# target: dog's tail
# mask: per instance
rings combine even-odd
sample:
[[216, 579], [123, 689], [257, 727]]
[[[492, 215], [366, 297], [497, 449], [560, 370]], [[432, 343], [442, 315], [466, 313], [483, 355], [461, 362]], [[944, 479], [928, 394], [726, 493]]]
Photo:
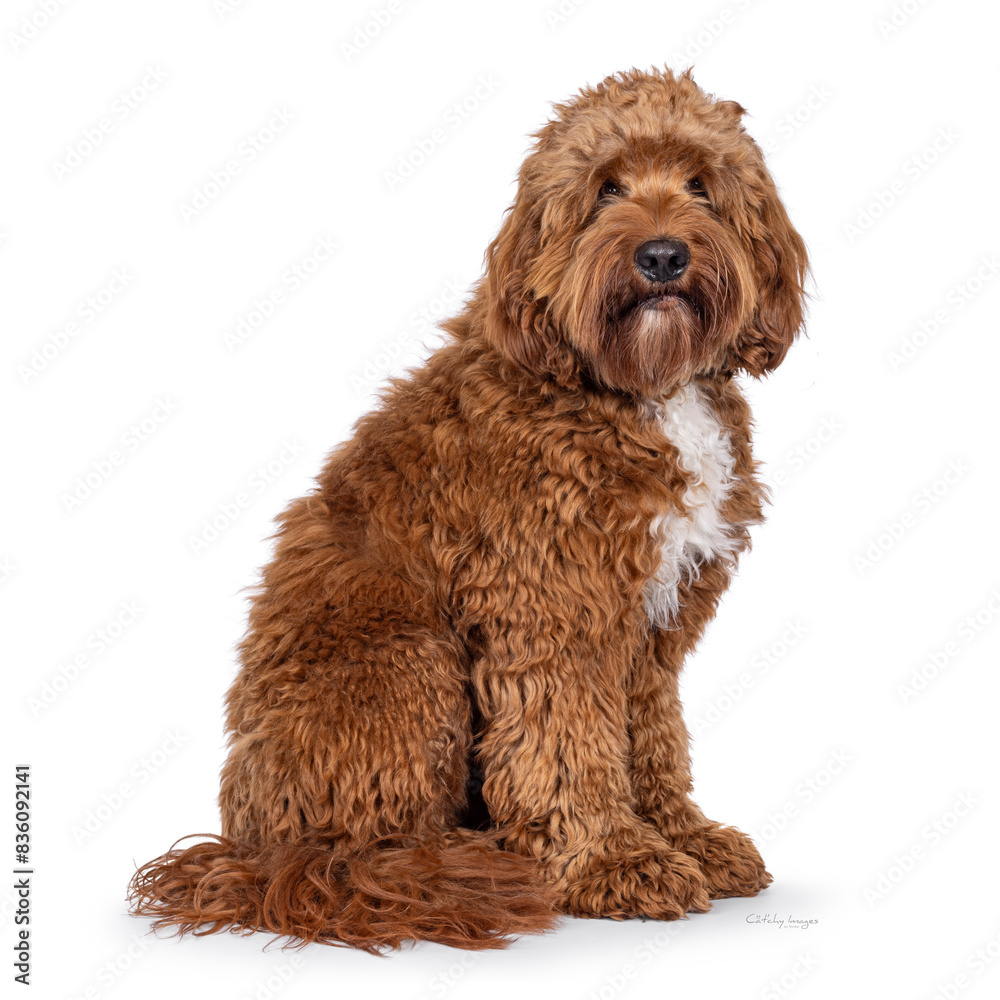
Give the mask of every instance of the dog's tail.
[[128, 890], [132, 913], [153, 918], [153, 928], [172, 927], [177, 934], [264, 931], [299, 941], [346, 945], [373, 952], [399, 947], [403, 941], [425, 940], [468, 949], [503, 948], [514, 935], [548, 930], [556, 921], [555, 894], [544, 882], [537, 863], [499, 848], [495, 834], [462, 831], [461, 837], [430, 848], [407, 836], [384, 838], [361, 851], [293, 844], [253, 846], [216, 836], [184, 848], [177, 847], [136, 870]]

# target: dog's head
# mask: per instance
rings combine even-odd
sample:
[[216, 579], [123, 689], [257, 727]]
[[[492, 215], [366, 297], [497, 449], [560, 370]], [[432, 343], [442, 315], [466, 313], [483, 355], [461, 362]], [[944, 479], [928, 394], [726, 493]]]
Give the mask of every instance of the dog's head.
[[525, 367], [557, 375], [578, 368], [609, 389], [653, 397], [699, 373], [741, 369], [759, 377], [779, 365], [803, 321], [804, 244], [790, 223], [757, 145], [740, 125], [744, 109], [733, 101], [714, 101], [685, 74], [630, 72], [609, 78], [556, 109], [556, 116], [535, 135], [535, 147], [521, 168], [516, 199], [488, 253], [484, 285], [490, 309], [486, 332], [494, 345]]

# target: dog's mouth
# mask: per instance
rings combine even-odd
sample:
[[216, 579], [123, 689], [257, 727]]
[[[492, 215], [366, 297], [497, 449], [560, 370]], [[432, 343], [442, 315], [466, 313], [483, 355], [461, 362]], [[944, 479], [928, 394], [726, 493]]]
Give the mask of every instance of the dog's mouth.
[[686, 304], [690, 306], [693, 304], [689, 296], [682, 292], [661, 292], [646, 297], [638, 301], [633, 308], [645, 310], [654, 310], [661, 311], [679, 307]]
[[701, 317], [701, 311], [696, 297], [689, 292], [678, 289], [673, 289], [641, 294], [628, 300], [618, 311], [618, 318], [621, 319], [628, 315], [643, 312], [656, 312], [668, 314], [674, 310], [685, 309], [689, 310], [696, 316]]

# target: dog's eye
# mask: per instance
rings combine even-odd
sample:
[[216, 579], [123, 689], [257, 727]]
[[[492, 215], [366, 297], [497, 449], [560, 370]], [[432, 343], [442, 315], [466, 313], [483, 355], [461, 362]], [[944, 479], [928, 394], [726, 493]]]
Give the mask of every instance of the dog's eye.
[[599, 191], [599, 197], [601, 198], [617, 196], [621, 194], [621, 189], [617, 182], [613, 179], [608, 179], [603, 182]]
[[708, 194], [703, 181], [700, 177], [696, 176], [688, 180], [686, 187], [687, 191], [699, 197], [707, 199]]

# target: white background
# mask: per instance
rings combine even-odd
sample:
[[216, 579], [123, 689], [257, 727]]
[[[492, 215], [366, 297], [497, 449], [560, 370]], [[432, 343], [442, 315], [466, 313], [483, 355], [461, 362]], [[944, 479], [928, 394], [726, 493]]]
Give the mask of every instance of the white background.
[[[62, 5], [54, 16], [18, 0], [0, 14], [4, 146], [0, 208], [3, 466], [0, 605], [6, 646], [4, 760], [33, 766], [33, 985], [38, 997], [674, 997], [995, 996], [1000, 983], [997, 841], [997, 678], [996, 413], [998, 220], [996, 6], [966, 2], [801, 4], [788, 0], [663, 4], [601, 0], [506, 3], [402, 2], [363, 48], [347, 49], [376, 7], [366, 2], [181, 0], [155, 5], [106, 0]], [[453, 313], [502, 217], [529, 134], [547, 118], [549, 104], [618, 69], [693, 62], [702, 87], [743, 103], [814, 263], [809, 333], [770, 380], [750, 387], [775, 505], [685, 680], [698, 800], [708, 814], [754, 832], [776, 881], [759, 899], [725, 901], [681, 924], [564, 920], [556, 932], [481, 956], [425, 945], [382, 959], [334, 948], [263, 952], [264, 936], [158, 940], [124, 910], [131, 871], [186, 833], [218, 831], [217, 776], [223, 756], [222, 697], [232, 678], [246, 608], [241, 592], [267, 557], [272, 517], [308, 487], [325, 454], [372, 403], [377, 369], [412, 364], [434, 338], [420, 314]], [[224, 340], [274, 288], [286, 298], [232, 350]], [[0, 892], [5, 978], [15, 934], [10, 888]], [[399, 183], [391, 178], [437, 127], [445, 139]], [[221, 191], [210, 185], [231, 159], [240, 167]], [[328, 261], [310, 259], [321, 237], [338, 244]], [[293, 267], [312, 272], [296, 290], [281, 282]], [[193, 545], [214, 517], [223, 525], [209, 545]], [[755, 918], [816, 920], [803, 931]], [[104, 118], [110, 127], [88, 154], [87, 138]], [[262, 132], [278, 111], [291, 120], [279, 133]], [[79, 503], [73, 493], [88, 476], [98, 485]], [[197, 193], [218, 195], [184, 218]]]

